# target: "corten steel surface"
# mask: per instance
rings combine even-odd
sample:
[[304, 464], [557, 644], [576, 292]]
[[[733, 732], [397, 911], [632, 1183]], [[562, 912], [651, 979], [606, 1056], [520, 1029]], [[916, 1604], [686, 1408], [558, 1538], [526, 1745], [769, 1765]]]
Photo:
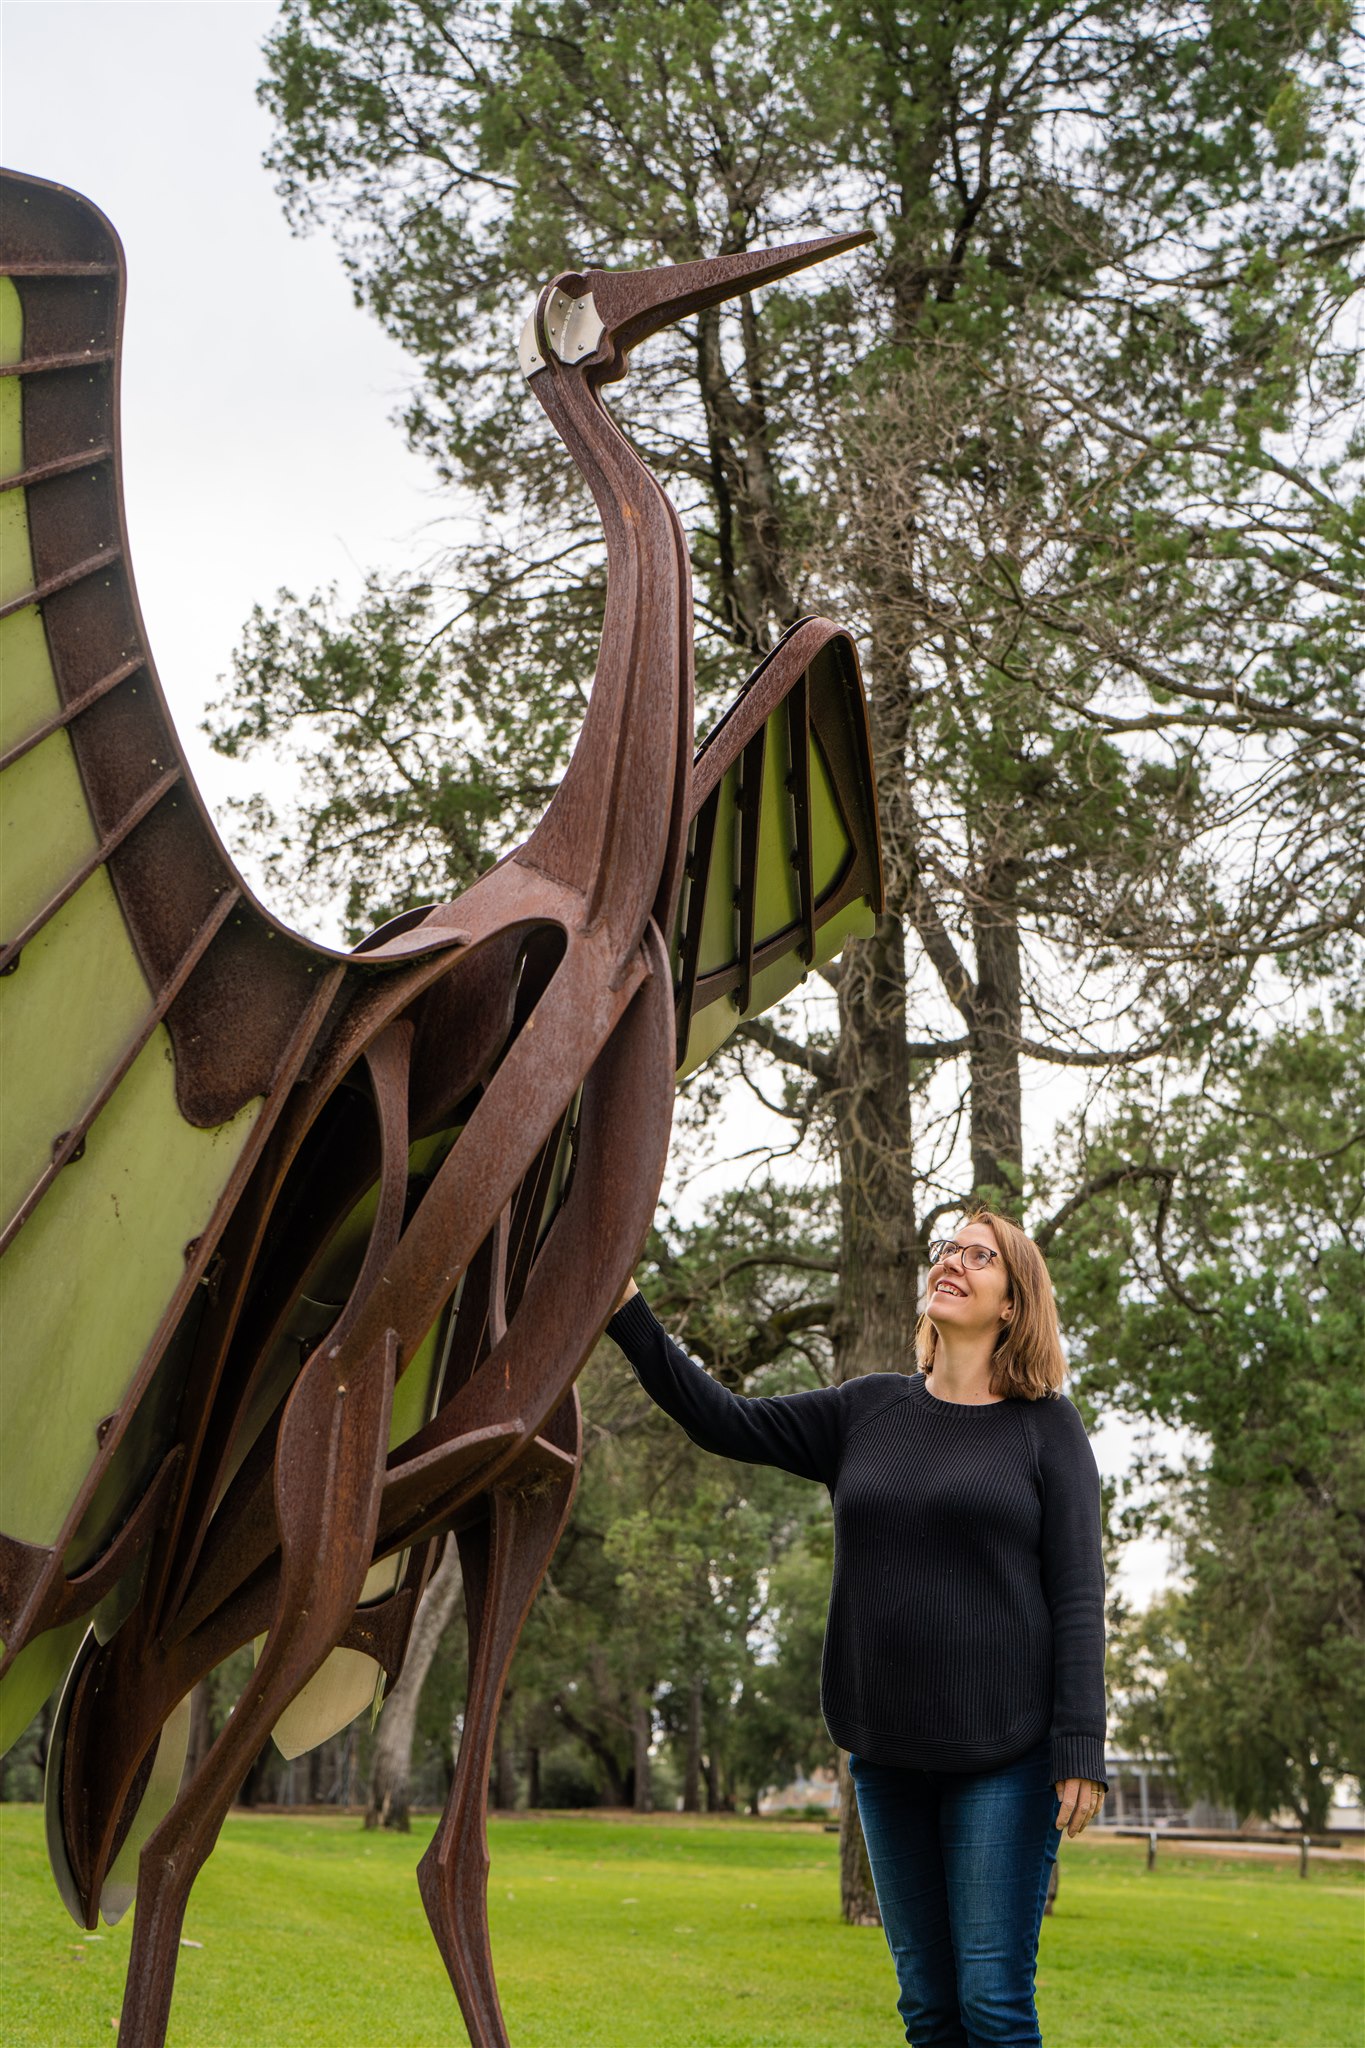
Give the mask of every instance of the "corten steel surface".
[[[188, 773], [149, 657], [129, 567], [118, 469], [117, 370], [124, 267], [114, 231], [85, 199], [37, 180], [4, 177], [0, 296], [0, 611], [5, 1144], [0, 1159], [0, 1265], [5, 1373], [0, 1438], [0, 1735], [12, 1740], [63, 1678], [47, 1773], [49, 1845], [58, 1888], [81, 1925], [138, 1905], [119, 2040], [153, 2048], [164, 2039], [186, 1898], [243, 1776], [269, 1733], [293, 1755], [340, 1729], [400, 1672], [415, 1605], [447, 1539], [460, 1544], [471, 1639], [469, 1699], [454, 1788], [418, 1878], [473, 2043], [505, 2043], [487, 1937], [485, 1799], [496, 1713], [517, 1635], [570, 1509], [582, 1450], [574, 1381], [642, 1249], [664, 1167], [675, 1079], [872, 919], [882, 892], [866, 713], [851, 643], [822, 619], [792, 629], [692, 759], [692, 622], [686, 548], [672, 505], [602, 408], [600, 386], [625, 374], [627, 350], [673, 320], [853, 246], [856, 236], [641, 274], [566, 273], [543, 291], [522, 347], [532, 387], [595, 496], [610, 570], [600, 657], [584, 726], [561, 787], [527, 842], [454, 901], [397, 919], [346, 956], [299, 939], [256, 903], [224, 853]], [[251, 1641], [261, 1646], [250, 1683], [207, 1757], [183, 1776], [190, 1688]]]

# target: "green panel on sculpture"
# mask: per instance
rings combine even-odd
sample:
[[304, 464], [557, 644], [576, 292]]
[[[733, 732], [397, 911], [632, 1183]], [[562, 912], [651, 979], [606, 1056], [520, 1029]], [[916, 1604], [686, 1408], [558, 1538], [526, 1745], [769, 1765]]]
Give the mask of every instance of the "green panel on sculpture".
[[[780, 706], [767, 720], [758, 848], [754, 930], [758, 947], [798, 924], [801, 909], [798, 873], [793, 860], [796, 843], [795, 810], [787, 784], [791, 769], [786, 709]], [[739, 950], [737, 905], [740, 812], [735, 800], [741, 780], [738, 762], [727, 771], [721, 783], [697, 963], [699, 980], [738, 963]], [[812, 735], [809, 749], [811, 858], [816, 907], [842, 879], [854, 851], [819, 740]], [[712, 1050], [723, 1040], [714, 1036], [714, 1021], [694, 1043]], [[690, 1042], [686, 1072], [703, 1056]]]
[[[331, 1738], [367, 1709], [378, 1709], [384, 1678], [383, 1667], [367, 1653], [341, 1647], [333, 1650], [313, 1677], [303, 1686], [275, 1724], [271, 1734], [276, 1747], [286, 1759], [296, 1758]], [[386, 1598], [397, 1588], [408, 1553], [400, 1552], [379, 1561], [366, 1575], [358, 1606], [364, 1607]], [[259, 1637], [253, 1645], [253, 1655], [258, 1662], [267, 1638]]]
[[22, 489], [12, 489], [0, 495], [0, 604], [7, 604], [33, 590], [35, 581], [28, 527], [26, 492]]
[[704, 1008], [693, 1011], [686, 1048], [676, 1078], [680, 1081], [692, 1072], [729, 1037], [739, 1020], [734, 1004], [727, 993]]
[[87, 1630], [88, 1622], [83, 1617], [36, 1638], [21, 1651], [0, 1684], [0, 1756], [4, 1756], [21, 1736], [60, 1684], [74, 1654]]
[[680, 1081], [722, 1045], [742, 1020], [763, 1013], [800, 983], [812, 967], [833, 960], [850, 938], [871, 936], [875, 928], [875, 914], [865, 898], [859, 897], [822, 925], [817, 925], [814, 959], [809, 965], [801, 957], [798, 945], [754, 973], [750, 1002], [742, 1018], [728, 992], [693, 1015], [685, 1054], [677, 1076]]
[[361, 1267], [372, 1232], [379, 1201], [379, 1187], [374, 1183], [356, 1202], [338, 1225], [304, 1276], [301, 1293], [311, 1303], [339, 1312], [349, 1295]]
[[799, 878], [792, 858], [796, 843], [795, 809], [789, 785], [791, 766], [788, 714], [783, 704], [766, 721], [764, 769], [761, 797], [755, 925], [756, 942], [761, 945], [794, 923], [800, 916]]
[[573, 1158], [576, 1125], [580, 1110], [582, 1094], [581, 1088], [575, 1095], [560, 1135], [555, 1159], [537, 1229], [538, 1244], [554, 1219], [563, 1197]]
[[817, 910], [821, 901], [839, 881], [852, 854], [852, 848], [826, 761], [818, 739], [812, 734], [810, 749], [810, 800], [812, 839], [812, 879]]
[[[24, 321], [22, 304], [15, 284], [10, 277], [0, 277], [0, 366], [12, 366], [22, 361]], [[5, 384], [18, 385], [18, 379], [4, 379]]]
[[23, 468], [22, 395], [21, 380], [16, 377], [0, 377], [0, 482], [20, 474]]
[[[187, 1366], [208, 1300], [208, 1290], [200, 1288], [161, 1358], [132, 1414], [123, 1421], [101, 1477], [63, 1553], [63, 1567], [68, 1576], [82, 1572], [105, 1550], [111, 1533], [120, 1528], [136, 1504], [148, 1482], [174, 1444]], [[115, 1618], [139, 1589], [142, 1560], [133, 1564], [93, 1617], [100, 1641], [108, 1639]]]
[[0, 809], [0, 942], [9, 943], [77, 872], [98, 845], [68, 734], [59, 729], [11, 765], [3, 775], [3, 805]]
[[389, 1447], [392, 1451], [408, 1440], [429, 1419], [434, 1389], [433, 1383], [447, 1318], [443, 1316], [433, 1325], [395, 1385], [390, 1420]]
[[[148, 1015], [151, 1000], [106, 871], [99, 867], [24, 948], [16, 970], [0, 981], [0, 1028], [9, 1072], [24, 1075], [24, 1087], [7, 1098], [3, 1155], [0, 1159], [0, 1219], [7, 1221], [50, 1163], [55, 1140], [80, 1122]], [[156, 1133], [146, 1133], [141, 1142], [156, 1145]]]
[[[812, 732], [809, 747], [811, 865], [816, 911], [816, 942], [813, 962], [803, 960], [799, 878], [794, 859], [797, 834], [794, 802], [788, 787], [791, 765], [788, 717], [783, 704], [766, 721], [754, 924], [756, 949], [791, 931], [791, 951], [755, 969], [743, 1018], [759, 1015], [798, 985], [812, 966], [832, 960], [849, 937], [870, 935], [876, 919], [862, 896], [831, 919], [821, 921], [820, 905], [843, 880], [854, 850], [819, 738]], [[707, 894], [698, 967], [699, 978], [736, 964], [739, 958], [735, 868], [739, 813], [733, 802], [739, 775], [738, 763], [723, 778], [716, 832], [716, 851], [706, 883]], [[728, 990], [692, 1014], [679, 1080], [692, 1072], [724, 1043], [742, 1019]], [[718, 867], [722, 845], [728, 858]], [[674, 959], [682, 952], [680, 936]]]
[[139, 1856], [146, 1840], [171, 1807], [180, 1787], [189, 1746], [191, 1711], [188, 1697], [175, 1707], [160, 1732], [150, 1772], [125, 1840], [110, 1868], [100, 1895], [100, 1913], [107, 1925], [117, 1924], [134, 1900]]
[[[38, 1545], [54, 1542], [96, 1449], [98, 1424], [118, 1407], [184, 1274], [184, 1245], [207, 1226], [260, 1109], [251, 1102], [229, 1124], [205, 1132], [186, 1124], [175, 1102], [172, 1046], [159, 1025], [90, 1131], [83, 1157], [65, 1168], [0, 1263], [0, 1336], [8, 1361], [0, 1399], [0, 1496], [5, 1500], [5, 1533]], [[63, 1401], [52, 1401], [54, 1362], [60, 1361]]]
[[868, 898], [858, 897], [849, 903], [835, 916], [822, 925], [817, 926], [813, 966], [823, 965], [835, 958], [850, 939], [872, 937], [876, 927], [876, 915]]
[[[20, 474], [23, 468], [23, 396], [21, 378], [11, 376], [0, 378], [0, 480]], [[7, 278], [0, 278], [0, 365], [14, 365], [23, 359], [23, 310], [14, 282]]]
[[362, 1712], [373, 1705], [383, 1672], [377, 1661], [364, 1653], [344, 1647], [333, 1650], [313, 1678], [306, 1682], [277, 1721], [272, 1731], [275, 1746], [289, 1760], [307, 1752], [341, 1731]]
[[739, 780], [738, 762], [725, 773], [720, 785], [710, 864], [705, 883], [705, 904], [698, 951], [698, 977], [702, 977], [733, 964], [737, 954], [737, 919], [736, 904], [739, 812], [736, 802]]
[[0, 619], [0, 753], [24, 739], [60, 707], [41, 612], [31, 605]]

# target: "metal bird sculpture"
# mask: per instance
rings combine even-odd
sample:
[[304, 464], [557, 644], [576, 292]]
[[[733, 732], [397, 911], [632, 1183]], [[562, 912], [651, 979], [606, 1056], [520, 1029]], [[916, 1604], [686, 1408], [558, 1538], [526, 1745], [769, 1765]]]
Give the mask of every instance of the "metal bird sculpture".
[[[119, 2038], [126, 2048], [161, 2048], [187, 1897], [245, 1773], [269, 1735], [294, 1755], [342, 1728], [398, 1675], [416, 1603], [447, 1539], [459, 1543], [472, 1651], [462, 1745], [447, 1808], [418, 1870], [423, 1901], [476, 2048], [505, 2048], [486, 1922], [486, 1788], [496, 1715], [511, 1652], [573, 1501], [582, 1444], [574, 1382], [641, 1250], [661, 1186], [675, 1079], [872, 921], [882, 894], [866, 710], [851, 641], [819, 618], [793, 627], [692, 758], [692, 622], [687, 547], [674, 509], [601, 402], [633, 348], [670, 322], [850, 248], [858, 235], [638, 273], [566, 272], [543, 289], [521, 345], [528, 382], [592, 491], [604, 528], [609, 572], [600, 654], [584, 724], [562, 783], [529, 839], [453, 901], [400, 917], [343, 955], [287, 931], [254, 900], [223, 850], [190, 778], [149, 656], [129, 566], [119, 472], [117, 377], [125, 273], [115, 232], [86, 199], [36, 179], [5, 175], [0, 243], [0, 496], [6, 538], [0, 592], [4, 1145], [0, 1161], [0, 1297], [4, 1350], [0, 1484], [0, 1739], [11, 1742], [59, 1685], [46, 1778], [49, 1852], [59, 1891], [82, 1926], [138, 1903]], [[242, 1697], [206, 1755], [186, 1774], [188, 1696], [196, 1682], [252, 1642], [259, 1653]]]

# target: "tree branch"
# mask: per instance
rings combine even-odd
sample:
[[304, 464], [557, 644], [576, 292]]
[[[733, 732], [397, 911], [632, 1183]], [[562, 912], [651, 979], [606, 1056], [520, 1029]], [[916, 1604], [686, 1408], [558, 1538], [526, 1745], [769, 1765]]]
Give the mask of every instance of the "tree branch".
[[836, 1077], [834, 1058], [815, 1047], [791, 1038], [761, 1016], [740, 1025], [734, 1035], [753, 1043], [772, 1056], [803, 1071], [819, 1083], [822, 1091], [834, 1088]]
[[1034, 1243], [1045, 1253], [1060, 1228], [1093, 1198], [1118, 1186], [1138, 1180], [1153, 1180], [1169, 1185], [1174, 1179], [1174, 1169], [1135, 1163], [1126, 1163], [1094, 1176], [1087, 1181], [1050, 1217], [1031, 1232]]

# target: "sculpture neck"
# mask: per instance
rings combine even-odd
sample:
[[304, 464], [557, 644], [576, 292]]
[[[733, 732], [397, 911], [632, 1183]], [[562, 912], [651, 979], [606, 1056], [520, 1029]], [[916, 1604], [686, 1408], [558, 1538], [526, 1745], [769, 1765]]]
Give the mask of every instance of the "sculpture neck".
[[588, 710], [564, 778], [519, 858], [583, 893], [589, 924], [606, 915], [619, 929], [623, 950], [633, 952], [651, 911], [668, 937], [685, 843], [692, 750], [692, 619], [690, 573], [685, 539], [671, 501], [605, 410], [584, 376], [553, 364], [532, 379], [532, 387], [590, 488], [603, 524], [607, 556], [607, 590], [602, 636]]

